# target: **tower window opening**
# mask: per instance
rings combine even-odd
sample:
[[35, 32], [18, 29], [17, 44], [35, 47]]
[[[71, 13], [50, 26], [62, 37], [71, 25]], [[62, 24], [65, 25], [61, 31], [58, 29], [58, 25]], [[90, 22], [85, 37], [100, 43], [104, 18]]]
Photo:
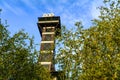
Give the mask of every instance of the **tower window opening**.
[[42, 40], [45, 41], [43, 40], [48, 41], [53, 41], [54, 39], [54, 35], [48, 34], [44, 34]]

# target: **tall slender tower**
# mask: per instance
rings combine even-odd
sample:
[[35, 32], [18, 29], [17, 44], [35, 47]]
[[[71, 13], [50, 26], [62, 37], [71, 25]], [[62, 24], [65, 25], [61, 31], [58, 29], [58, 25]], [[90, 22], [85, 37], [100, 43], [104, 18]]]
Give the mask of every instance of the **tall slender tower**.
[[55, 72], [54, 56], [55, 54], [55, 36], [61, 35], [60, 34], [61, 25], [60, 22], [60, 17], [58, 16], [54, 16], [54, 14], [52, 13], [48, 14], [43, 14], [43, 15], [42, 17], [38, 17], [38, 24], [37, 22], [39, 30], [39, 31], [42, 38], [40, 52], [40, 57], [39, 59], [41, 60], [39, 60], [41, 64], [42, 65], [46, 67], [50, 72]]

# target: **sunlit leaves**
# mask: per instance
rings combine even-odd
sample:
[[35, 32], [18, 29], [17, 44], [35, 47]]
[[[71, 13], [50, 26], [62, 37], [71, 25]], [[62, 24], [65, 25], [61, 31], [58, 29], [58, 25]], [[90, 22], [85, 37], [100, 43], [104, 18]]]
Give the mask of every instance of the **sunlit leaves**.
[[66, 74], [66, 79], [68, 79], [70, 78], [74, 80], [115, 80], [117, 79], [118, 80], [120, 79], [120, 56], [120, 7], [119, 0], [104, 0], [104, 2], [106, 6], [99, 7], [101, 14], [98, 19], [93, 20], [93, 26], [92, 26], [88, 29], [83, 29], [81, 25], [81, 22], [78, 22], [74, 25], [78, 26], [77, 28], [72, 30], [68, 30], [64, 28], [61, 41], [63, 43], [58, 52], [59, 54], [57, 59], [60, 64], [62, 65], [62, 69]]
[[51, 78], [51, 77], [50, 73], [46, 70], [37, 62], [38, 60], [38, 58], [39, 52], [37, 52], [36, 48], [35, 50], [35, 45], [33, 43], [33, 38], [30, 38], [27, 33], [24, 32], [24, 30], [22, 30], [16, 33], [12, 36], [10, 36], [10, 34], [8, 30], [5, 26], [1, 25], [0, 26], [0, 79], [3, 80], [10, 80], [8, 79], [17, 80], [41, 80], [45, 79], [46, 80], [50, 80]]

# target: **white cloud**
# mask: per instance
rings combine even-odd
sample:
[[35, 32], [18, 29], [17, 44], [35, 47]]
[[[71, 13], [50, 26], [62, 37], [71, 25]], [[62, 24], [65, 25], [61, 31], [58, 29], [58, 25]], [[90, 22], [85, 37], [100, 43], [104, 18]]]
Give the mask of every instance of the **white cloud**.
[[13, 7], [11, 7], [8, 3], [4, 2], [4, 7], [7, 7], [5, 8], [11, 11], [15, 14], [19, 14], [18, 13]]
[[4, 9], [5, 11], [9, 10], [10, 11], [17, 15], [26, 15], [26, 12], [20, 8], [13, 5], [12, 6], [6, 2], [3, 3]]
[[63, 3], [65, 3], [70, 0], [60, 0], [62, 4]]
[[83, 1], [79, 0], [75, 2], [72, 4], [72, 7], [77, 6], [81, 7], [86, 6], [85, 4], [90, 0], [81, 0]]
[[30, 8], [36, 10], [37, 10], [37, 7], [35, 7], [35, 2], [37, 1], [29, 0], [21, 0], [22, 2]]
[[99, 18], [97, 17], [100, 16], [100, 12], [98, 8], [99, 7], [103, 4], [102, 1], [103, 0], [94, 0], [92, 4], [91, 13], [93, 19]]
[[[68, 26], [66, 27], [73, 27], [75, 23], [75, 22], [82, 21], [83, 25], [89, 24], [87, 23], [91, 21], [87, 21], [90, 19], [88, 19], [90, 15], [89, 14], [89, 7], [88, 9], [89, 4], [88, 6], [89, 0], [85, 0], [83, 1], [77, 0], [79, 1], [75, 1], [68, 7], [65, 6], [65, 8], [61, 7], [63, 8], [57, 10], [60, 10], [58, 11], [62, 10], [61, 13], [62, 23], [66, 25]], [[84, 11], [81, 11], [81, 9], [84, 9]]]

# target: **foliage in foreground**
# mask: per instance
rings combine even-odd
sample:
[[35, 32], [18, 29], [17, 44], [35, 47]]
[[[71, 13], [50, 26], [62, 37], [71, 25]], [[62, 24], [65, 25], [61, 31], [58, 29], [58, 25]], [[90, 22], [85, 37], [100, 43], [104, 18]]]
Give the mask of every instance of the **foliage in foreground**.
[[45, 80], [43, 79], [48, 80], [50, 80], [50, 74], [38, 63], [37, 62], [38, 57], [38, 53], [35, 48], [33, 43], [33, 39], [28, 36], [27, 33], [26, 33], [22, 30], [15, 34], [11, 37], [9, 32], [7, 28], [8, 27], [6, 27], [1, 24], [0, 25], [0, 80]]
[[65, 72], [66, 78], [65, 80], [71, 80], [69, 79], [76, 80], [119, 80], [120, 78], [120, 1], [118, 0], [104, 0], [104, 2], [107, 7], [100, 7], [100, 10], [101, 14], [98, 19], [93, 20], [93, 26], [88, 29], [83, 29], [82, 26], [81, 22], [78, 22], [74, 25], [76, 25], [76, 29], [73, 30], [75, 31], [68, 30], [64, 28], [63, 29], [62, 35], [58, 40], [58, 46], [61, 46], [58, 51], [59, 54], [57, 56], [57, 61], [60, 65], [60, 70], [64, 70], [62, 71]]
[[[62, 35], [58, 40], [59, 43], [63, 43], [59, 47], [57, 59], [57, 61], [60, 65], [60, 69], [65, 75], [64, 79], [62, 80], [71, 80], [69, 79], [76, 80], [119, 80], [120, 78], [120, 2], [119, 0], [113, 1], [115, 0], [104, 0], [104, 4], [105, 3], [107, 7], [100, 7], [101, 13], [101, 14], [98, 19], [93, 20], [93, 25], [91, 28], [87, 29], [83, 29], [82, 26], [81, 22], [77, 22], [74, 31], [68, 30], [63, 27], [62, 31]], [[11, 37], [9, 32], [5, 26], [1, 25], [0, 26], [0, 79], [3, 80], [11, 80], [9, 79], [16, 80], [51, 80], [49, 72], [38, 63], [37, 64], [38, 54], [34, 47], [33, 41], [24, 31], [20, 31]]]

